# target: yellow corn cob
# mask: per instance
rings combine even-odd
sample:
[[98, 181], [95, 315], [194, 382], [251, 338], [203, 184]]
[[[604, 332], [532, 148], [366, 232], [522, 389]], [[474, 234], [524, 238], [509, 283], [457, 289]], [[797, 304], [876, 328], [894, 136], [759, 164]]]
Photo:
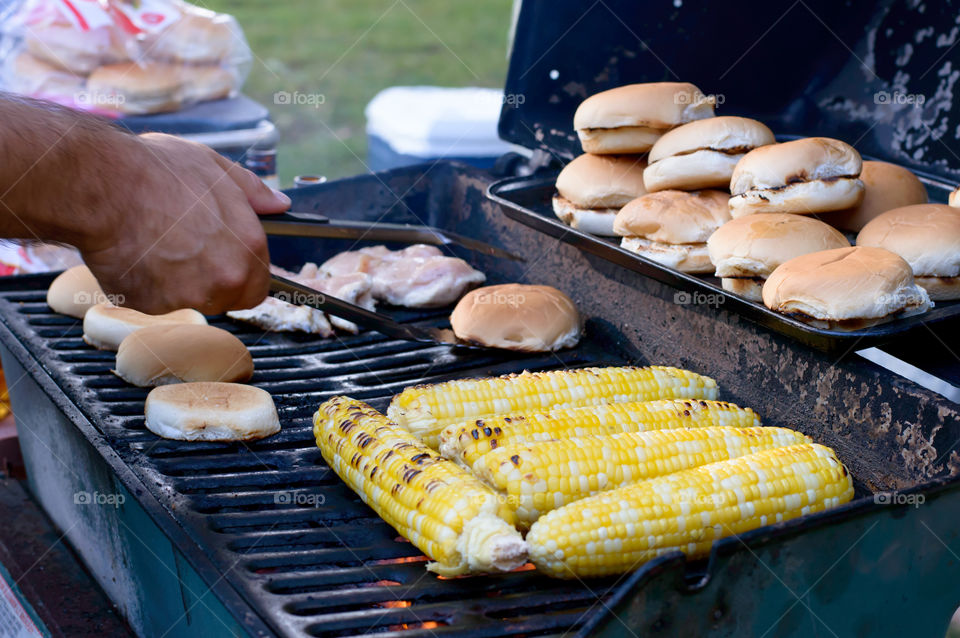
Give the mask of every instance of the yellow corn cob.
[[435, 562], [428, 564], [428, 569], [447, 576], [476, 572], [508, 571], [526, 563], [526, 548], [520, 535], [512, 525], [511, 513], [502, 500], [492, 489], [455, 464], [438, 456], [404, 430], [364, 403], [347, 397], [334, 397], [320, 406], [314, 417], [314, 436], [327, 464], [382, 518]]
[[718, 394], [716, 382], [711, 378], [678, 368], [652, 366], [643, 368], [633, 367], [591, 368], [515, 374], [491, 378], [458, 380], [438, 384], [409, 387], [394, 397], [388, 409], [388, 416], [434, 449], [438, 448], [440, 431], [448, 424], [485, 417], [545, 409], [672, 398], [716, 399]]
[[515, 443], [653, 430], [701, 427], [760, 427], [760, 418], [749, 408], [743, 408], [727, 402], [687, 399], [666, 399], [650, 401], [608, 404], [575, 408], [564, 408], [542, 412], [531, 412], [486, 418], [445, 426], [439, 436], [439, 450], [441, 455], [470, 468], [478, 458], [492, 449]]
[[768, 450], [735, 459], [723, 461], [629, 485], [580, 500], [546, 514], [533, 525], [526, 538], [531, 558], [539, 570], [560, 578], [596, 576], [626, 572], [659, 555], [680, 549], [692, 558], [707, 555], [714, 540], [831, 508], [851, 500], [854, 492], [850, 475], [831, 449], [814, 443]]
[[627, 484], [769, 449], [812, 442], [806, 435], [784, 428], [721, 428], [679, 429], [597, 436], [572, 439], [513, 444], [494, 450], [478, 459], [473, 467], [474, 474], [507, 496], [507, 503], [515, 510], [518, 527], [527, 528], [545, 513], [577, 500]]

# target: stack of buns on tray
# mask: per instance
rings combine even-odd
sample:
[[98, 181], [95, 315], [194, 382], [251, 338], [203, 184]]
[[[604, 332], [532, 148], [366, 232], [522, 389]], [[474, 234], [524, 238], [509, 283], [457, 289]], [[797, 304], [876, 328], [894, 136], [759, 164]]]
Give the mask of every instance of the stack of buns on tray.
[[[923, 183], [908, 169], [886, 162], [864, 161], [851, 145], [833, 138], [811, 137], [777, 143], [772, 131], [760, 121], [742, 117], [714, 115], [714, 100], [689, 83], [661, 82], [623, 86], [590, 96], [578, 108], [573, 123], [585, 152], [564, 167], [557, 179], [553, 206], [555, 214], [571, 227], [600, 236], [619, 237], [622, 248], [681, 272], [716, 275], [726, 290], [820, 328], [850, 330], [929, 310], [935, 300], [960, 299], [960, 208], [930, 203]], [[960, 188], [950, 196], [950, 204], [960, 207]]]

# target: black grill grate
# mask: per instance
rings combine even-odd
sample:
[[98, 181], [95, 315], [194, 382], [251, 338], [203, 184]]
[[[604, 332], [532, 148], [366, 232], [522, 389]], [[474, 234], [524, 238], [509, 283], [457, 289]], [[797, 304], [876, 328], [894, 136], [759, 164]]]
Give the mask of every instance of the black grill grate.
[[[144, 428], [142, 410], [147, 391], [130, 387], [111, 373], [114, 353], [97, 351], [83, 343], [80, 322], [51, 313], [40, 292], [5, 292], [0, 297], [9, 326], [79, 409], [106, 437], [115, 451], [180, 523], [251, 606], [278, 633], [315, 636], [392, 635], [534, 636], [561, 634], [583, 622], [612, 583], [594, 580], [588, 585], [547, 580], [532, 572], [460, 579], [442, 579], [426, 572], [422, 555], [363, 504], [324, 463], [313, 440], [311, 418], [319, 402], [338, 393], [348, 394], [384, 409], [391, 395], [411, 383], [468, 375], [481, 375], [615, 361], [589, 345], [558, 355], [520, 357], [500, 354], [454, 353], [447, 348], [388, 340], [375, 332], [324, 341], [301, 335], [268, 334], [221, 318], [211, 323], [235, 333], [251, 350], [257, 367], [252, 383], [272, 393], [280, 411], [283, 432], [264, 441], [247, 444], [189, 443], [160, 440]], [[404, 313], [404, 319], [440, 322], [441, 313]]]

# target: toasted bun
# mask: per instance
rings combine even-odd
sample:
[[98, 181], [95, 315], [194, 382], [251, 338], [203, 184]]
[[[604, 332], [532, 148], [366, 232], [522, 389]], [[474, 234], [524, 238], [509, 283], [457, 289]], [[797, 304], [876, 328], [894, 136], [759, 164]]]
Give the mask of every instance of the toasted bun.
[[863, 197], [863, 184], [858, 178], [833, 178], [835, 179], [795, 183], [787, 186], [766, 190], [751, 190], [739, 195], [732, 195], [729, 201], [732, 217], [737, 218], [756, 213], [782, 213], [809, 214], [832, 211], [857, 205]]
[[649, 153], [649, 160], [651, 164], [668, 157], [687, 154], [694, 151], [706, 149], [725, 152], [729, 154], [743, 154], [755, 148], [776, 143], [774, 135], [766, 125], [754, 119], [734, 116], [721, 116], [690, 122], [667, 132], [659, 139]]
[[920, 276], [915, 278], [916, 284], [925, 289], [933, 301], [944, 301], [960, 299], [960, 277], [926, 277]]
[[253, 362], [250, 353], [241, 341], [227, 331], [208, 325], [171, 324], [148, 326], [135, 331], [120, 343], [116, 360], [116, 374], [128, 382], [143, 387], [183, 382], [206, 381], [243, 382], [250, 379], [253, 373]]
[[235, 32], [232, 17], [192, 6], [190, 11], [183, 13], [179, 19], [147, 41], [147, 47], [152, 57], [181, 63], [198, 64], [210, 64], [228, 60], [238, 36]]
[[762, 303], [762, 289], [763, 285], [766, 280], [763, 278], [753, 278], [747, 277], [727, 278], [721, 278], [721, 286], [725, 290], [753, 301]]
[[830, 138], [813, 137], [765, 146], [750, 151], [739, 162], [731, 179], [730, 190], [734, 196], [752, 190], [774, 189], [791, 184], [843, 177], [855, 178], [861, 173], [862, 162], [859, 153], [851, 146], [841, 141]]
[[644, 171], [644, 184], [646, 189], [651, 192], [669, 189], [694, 190], [705, 188], [726, 188], [735, 167], [742, 155], [733, 155], [711, 150], [699, 150], [688, 154], [668, 157], [648, 166]]
[[552, 351], [574, 346], [579, 341], [581, 333], [581, 319], [576, 307], [571, 299], [559, 290], [548, 286], [513, 284], [504, 284], [479, 288], [468, 293], [459, 301], [451, 315], [450, 320], [455, 335], [461, 339], [491, 347], [522, 351]]
[[717, 229], [730, 220], [729, 208], [727, 204], [728, 196], [725, 192], [714, 190], [691, 192], [668, 190], [648, 194], [633, 200], [621, 209], [614, 220], [614, 230], [617, 235], [625, 237], [636, 237], [668, 244], [693, 244], [705, 242]]
[[583, 152], [600, 155], [645, 153], [650, 149], [661, 135], [664, 129], [659, 129], [647, 127], [620, 127], [607, 129], [599, 128], [577, 130]]
[[923, 184], [910, 170], [891, 163], [876, 161], [864, 161], [859, 179], [864, 183], [864, 196], [860, 204], [850, 209], [832, 212], [823, 216], [823, 221], [843, 230], [858, 232], [871, 220], [886, 211], [905, 206], [928, 203], [928, 194]]
[[668, 129], [687, 122], [713, 116], [714, 100], [706, 96], [693, 84], [681, 82], [657, 82], [622, 86], [592, 95], [581, 103], [574, 116], [574, 128], [578, 130], [584, 129], [630, 127], [649, 127], [659, 129]]
[[583, 154], [568, 163], [557, 177], [556, 186], [557, 190], [562, 197], [583, 208], [618, 208], [647, 192], [643, 185], [643, 171], [647, 163], [641, 158], [629, 156], [606, 156]]
[[654, 241], [638, 237], [624, 237], [621, 241], [621, 247], [656, 262], [683, 272], [696, 273], [708, 273], [714, 271], [705, 244], [676, 244]]
[[84, 331], [83, 338], [85, 342], [99, 349], [117, 350], [124, 338], [134, 331], [150, 325], [188, 324], [207, 325], [205, 317], [194, 309], [182, 309], [161, 315], [148, 315], [129, 308], [125, 308], [102, 302], [90, 308], [85, 315], [83, 325]]
[[[909, 264], [897, 255], [881, 248], [858, 246], [822, 251], [803, 255], [785, 262], [770, 275], [763, 287], [763, 302], [768, 308], [804, 319], [838, 322], [834, 327], [843, 328], [843, 322], [886, 319], [897, 315], [914, 314], [928, 310], [931, 306], [928, 294], [915, 283]], [[865, 324], [846, 324], [861, 327]]]
[[940, 204], [920, 204], [890, 210], [873, 219], [858, 234], [857, 245], [883, 248], [895, 253], [907, 261], [916, 276], [941, 277], [955, 277], [960, 275], [960, 209]]
[[236, 84], [236, 79], [233, 73], [227, 69], [216, 65], [205, 65], [201, 66], [185, 66], [181, 68], [180, 74], [184, 84], [181, 96], [183, 102], [188, 103], [219, 99], [227, 97], [234, 91]]
[[257, 387], [232, 383], [210, 382], [195, 382], [157, 387], [148, 394], [145, 405], [145, 422], [147, 429], [163, 438], [194, 441], [245, 441], [259, 439], [280, 431], [279, 417], [273, 400], [269, 393]]
[[79, 265], [65, 271], [55, 278], [47, 291], [47, 303], [52, 310], [59, 313], [82, 319], [88, 310], [95, 305], [106, 302], [107, 298], [94, 276], [87, 266]]
[[618, 208], [583, 208], [556, 194], [552, 200], [553, 211], [559, 219], [569, 226], [588, 233], [600, 236], [616, 236], [613, 227]]
[[784, 262], [804, 254], [837, 248], [848, 247], [849, 243], [842, 233], [825, 223], [806, 216], [779, 213], [762, 213], [732, 220], [721, 227], [706, 241], [711, 261], [715, 267], [716, 276], [725, 278], [740, 277], [766, 277]]
[[87, 90], [91, 103], [104, 105], [127, 114], [143, 114], [177, 110], [181, 104], [181, 96], [185, 83], [180, 67], [175, 65], [151, 62], [141, 64], [131, 62], [104, 66], [95, 70], [87, 79]]

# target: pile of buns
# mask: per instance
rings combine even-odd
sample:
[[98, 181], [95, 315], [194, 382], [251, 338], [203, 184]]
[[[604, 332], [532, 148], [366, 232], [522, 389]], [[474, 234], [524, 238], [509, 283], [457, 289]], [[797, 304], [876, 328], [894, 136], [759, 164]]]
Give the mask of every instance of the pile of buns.
[[116, 23], [84, 29], [73, 24], [49, 6], [39, 19], [32, 4], [28, 2], [23, 7], [23, 46], [5, 60], [4, 79], [9, 88], [19, 93], [53, 100], [73, 106], [130, 114], [143, 114], [174, 111], [188, 104], [227, 97], [239, 88], [242, 77], [241, 66], [250, 54], [242, 34], [233, 17], [183, 3], [170, 6], [171, 15], [164, 16], [170, 24], [157, 31], [132, 35]]
[[272, 397], [263, 390], [243, 383], [250, 380], [254, 371], [252, 356], [242, 341], [228, 331], [209, 325], [202, 314], [192, 309], [182, 309], [163, 315], [150, 315], [111, 304], [87, 266], [77, 266], [59, 275], [48, 288], [47, 303], [54, 311], [83, 320], [84, 341], [96, 348], [117, 351], [115, 374], [130, 384], [142, 387], [153, 387], [145, 402], [146, 427], [159, 436], [184, 440], [252, 440], [271, 435], [280, 430], [279, 418]]
[[[855, 330], [897, 317], [926, 312], [935, 300], [960, 299], [960, 209], [929, 203], [923, 183], [908, 169], [884, 162], [864, 161], [853, 147], [837, 139], [813, 137], [777, 143], [771, 130], [759, 121], [743, 117], [715, 116], [713, 101], [692, 84], [662, 82], [619, 87], [587, 98], [575, 113], [574, 124], [585, 153], [567, 164], [558, 177], [553, 204], [556, 215], [571, 226], [596, 235], [620, 237], [620, 247], [666, 266], [688, 273], [715, 274], [724, 289], [821, 328]], [[949, 199], [960, 207], [960, 187]]]

